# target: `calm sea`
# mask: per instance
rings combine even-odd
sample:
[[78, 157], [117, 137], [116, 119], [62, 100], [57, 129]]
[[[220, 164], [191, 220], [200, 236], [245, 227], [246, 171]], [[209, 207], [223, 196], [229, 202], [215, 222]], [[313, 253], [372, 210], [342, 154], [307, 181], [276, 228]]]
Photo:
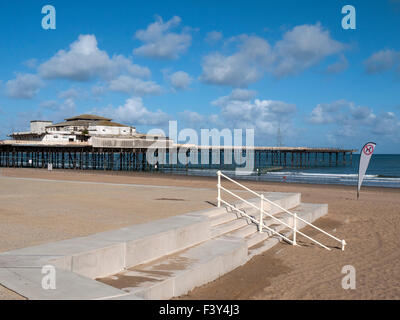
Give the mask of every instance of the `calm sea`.
[[[293, 169], [285, 168], [281, 170], [277, 171], [260, 174], [254, 174], [242, 176], [236, 176], [237, 179], [247, 179], [261, 181], [274, 181], [292, 183], [332, 184], [351, 185], [357, 186], [358, 176], [358, 169], [359, 155], [354, 153], [353, 158], [352, 165], [333, 167], [322, 167]], [[365, 186], [370, 186], [391, 187], [400, 188], [400, 154], [376, 154], [372, 156], [363, 184]], [[192, 175], [202, 175], [211, 176], [215, 175], [217, 170], [202, 170], [190, 169], [186, 172], [181, 173]], [[234, 171], [228, 170], [221, 170], [229, 176], [234, 175]]]

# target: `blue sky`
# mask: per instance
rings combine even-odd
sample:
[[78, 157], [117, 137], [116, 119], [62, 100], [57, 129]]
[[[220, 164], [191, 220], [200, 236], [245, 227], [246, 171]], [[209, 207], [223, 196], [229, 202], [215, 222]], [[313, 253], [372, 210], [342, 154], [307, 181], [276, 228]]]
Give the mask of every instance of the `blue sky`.
[[[14, 130], [28, 130], [30, 119], [43, 119], [57, 121], [80, 113], [97, 113], [137, 127], [139, 131], [146, 132], [152, 128], [167, 128], [169, 120], [178, 120], [178, 128], [255, 129], [256, 145], [276, 146], [279, 126], [283, 145], [359, 148], [367, 141], [375, 141], [379, 153], [400, 153], [400, 44], [398, 38], [400, 27], [400, 1], [251, 1], [83, 1], [3, 1], [0, 6], [0, 139]], [[48, 3], [56, 8], [56, 30], [43, 30], [41, 8]], [[356, 8], [356, 30], [343, 30], [341, 9], [348, 3]]]

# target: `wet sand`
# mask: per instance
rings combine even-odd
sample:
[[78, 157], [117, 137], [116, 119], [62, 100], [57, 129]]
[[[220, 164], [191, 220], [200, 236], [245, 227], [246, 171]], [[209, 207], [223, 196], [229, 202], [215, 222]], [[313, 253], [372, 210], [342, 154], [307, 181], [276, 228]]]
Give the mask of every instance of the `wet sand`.
[[[346, 239], [348, 244], [344, 252], [338, 249], [330, 251], [314, 246], [309, 240], [300, 238], [303, 246], [295, 247], [282, 243], [215, 281], [198, 288], [178, 299], [400, 299], [400, 189], [379, 188], [371, 187], [362, 189], [360, 200], [356, 199], [355, 187], [339, 186], [277, 183], [248, 181], [243, 183], [256, 191], [302, 192], [302, 202], [329, 203], [329, 214], [317, 221], [316, 225], [337, 236]], [[2, 204], [0, 210], [0, 251], [4, 251], [103, 231], [209, 207], [215, 203], [216, 177], [199, 177], [153, 173], [99, 173], [56, 170], [52, 172], [38, 169], [2, 169], [0, 180], [0, 199]], [[350, 264], [356, 269], [356, 290], [346, 290], [342, 289], [342, 267]], [[203, 190], [151, 187], [152, 192], [137, 191], [145, 188], [110, 185], [108, 184], [134, 184], [138, 185], [204, 188]], [[332, 241], [315, 231], [305, 228], [305, 233], [324, 243], [335, 245]], [[4, 288], [0, 287], [0, 299], [22, 298]], [[71, 181], [62, 183], [51, 181], [10, 179], [11, 177]], [[137, 193], [132, 197], [133, 188]], [[31, 212], [34, 207], [35, 215]]]

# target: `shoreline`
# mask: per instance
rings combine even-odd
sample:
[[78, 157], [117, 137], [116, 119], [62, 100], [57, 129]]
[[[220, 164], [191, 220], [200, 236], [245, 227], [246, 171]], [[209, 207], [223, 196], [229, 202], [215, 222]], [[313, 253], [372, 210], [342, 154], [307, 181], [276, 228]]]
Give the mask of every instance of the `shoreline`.
[[[57, 174], [65, 174], [66, 178], [91, 177], [111, 177], [132, 178], [147, 178], [151, 180], [159, 179], [164, 180], [180, 180], [184, 181], [193, 179], [204, 182], [216, 181], [216, 176], [209, 176], [171, 173], [149, 171], [145, 172], [135, 171], [119, 171], [83, 170], [55, 169], [52, 171], [40, 168], [0, 168], [0, 176], [21, 177], [29, 173], [33, 173], [34, 176], [40, 176], [41, 179], [58, 179]], [[276, 186], [292, 186], [301, 188], [304, 187], [314, 187], [340, 189], [347, 189], [356, 191], [357, 185], [333, 184], [326, 183], [322, 184], [303, 182], [305, 183], [293, 182], [271, 181], [241, 178], [237, 179], [242, 183], [257, 184]], [[385, 190], [390, 191], [399, 191], [399, 188], [394, 187], [376, 186], [366, 186], [362, 185], [361, 191], [381, 191]], [[152, 184], [150, 183], [142, 183], [145, 184]]]

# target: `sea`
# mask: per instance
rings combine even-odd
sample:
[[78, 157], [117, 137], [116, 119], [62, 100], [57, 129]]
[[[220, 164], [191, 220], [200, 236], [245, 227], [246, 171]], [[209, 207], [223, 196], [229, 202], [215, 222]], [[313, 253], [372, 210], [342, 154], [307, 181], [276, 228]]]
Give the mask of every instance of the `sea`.
[[[345, 166], [341, 166], [300, 168], [284, 168], [274, 171], [259, 173], [255, 172], [244, 174], [236, 175], [234, 170], [220, 170], [224, 173], [229, 176], [235, 177], [235, 179], [242, 179], [258, 181], [269, 181], [291, 183], [326, 184], [347, 185], [352, 185], [357, 186], [358, 180], [358, 174], [359, 154], [353, 154], [352, 163]], [[372, 186], [381, 187], [400, 188], [400, 154], [376, 154], [371, 157], [370, 163], [363, 181], [363, 186]], [[191, 175], [206, 176], [215, 176], [218, 169], [189, 169], [180, 171], [174, 170], [174, 173]]]
[[[314, 164], [314, 166], [298, 168], [284, 167], [278, 167], [271, 165], [271, 159], [264, 157], [256, 158], [256, 167], [254, 171], [250, 172], [246, 172], [240, 171], [241, 175], [238, 175], [234, 165], [221, 165], [217, 164], [205, 165], [183, 165], [163, 166], [158, 169], [162, 172], [197, 176], [216, 176], [217, 170], [221, 170], [223, 173], [236, 179], [240, 179], [260, 181], [270, 181], [292, 183], [327, 184], [350, 185], [356, 186], [358, 181], [358, 172], [359, 154], [353, 154], [352, 159], [347, 154], [346, 159], [347, 165], [342, 165], [342, 159], [339, 159], [338, 166], [334, 166], [336, 161], [332, 161], [332, 166], [327, 166], [327, 159], [324, 160], [320, 154], [318, 159], [311, 159], [310, 165]], [[363, 181], [363, 186], [368, 186], [400, 188], [400, 154], [374, 154], [371, 158], [370, 163]], [[114, 154], [114, 167], [109, 170], [118, 170], [119, 158], [119, 154]], [[23, 154], [23, 167], [29, 167], [27, 154]], [[64, 167], [70, 167], [67, 160]], [[57, 166], [61, 168], [61, 161]], [[79, 158], [76, 164], [79, 165]], [[150, 170], [154, 171], [154, 167]]]

